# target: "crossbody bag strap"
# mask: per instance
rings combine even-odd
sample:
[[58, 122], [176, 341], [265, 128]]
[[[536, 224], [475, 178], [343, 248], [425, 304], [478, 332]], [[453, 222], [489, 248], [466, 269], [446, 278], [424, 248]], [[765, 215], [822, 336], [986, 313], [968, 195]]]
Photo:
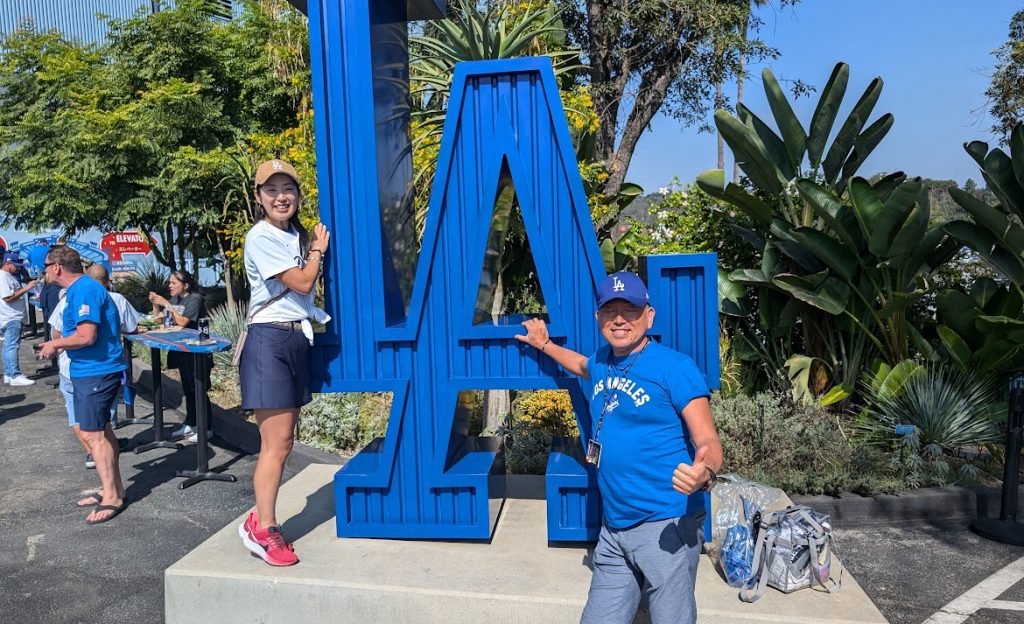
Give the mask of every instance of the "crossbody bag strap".
[[266, 302], [260, 305], [256, 310], [251, 312], [247, 317], [246, 322], [246, 328], [250, 325], [257, 314], [275, 302], [281, 299], [289, 293], [291, 289], [286, 287], [283, 291]]

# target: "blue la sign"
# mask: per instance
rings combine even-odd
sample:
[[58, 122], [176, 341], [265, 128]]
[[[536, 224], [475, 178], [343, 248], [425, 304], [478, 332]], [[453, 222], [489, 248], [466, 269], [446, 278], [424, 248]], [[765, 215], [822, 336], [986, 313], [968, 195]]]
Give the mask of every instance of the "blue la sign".
[[[599, 337], [594, 317], [595, 290], [605, 274], [550, 60], [545, 57], [461, 64], [456, 67], [422, 245], [417, 252], [413, 233], [403, 225], [409, 214], [412, 178], [408, 104], [407, 8], [404, 0], [315, 0], [309, 6], [321, 219], [333, 233], [332, 252], [325, 276], [326, 307], [334, 320], [318, 339], [313, 366], [320, 392], [392, 392], [393, 400], [386, 435], [363, 450], [336, 474], [334, 485], [339, 536], [410, 538], [488, 539], [505, 495], [502, 455], [490, 439], [471, 436], [457, 404], [460, 391], [498, 389], [559, 388], [569, 391], [582, 431], [590, 430], [588, 408], [575, 380], [550, 361], [512, 338], [523, 331], [516, 316], [480, 319], [476, 308], [497, 199], [513, 187], [534, 261], [553, 340], [585, 353], [597, 348]], [[654, 257], [647, 262], [652, 305], [664, 308], [652, 333], [695, 359], [713, 388], [718, 386], [716, 279], [714, 255]], [[559, 440], [550, 457], [547, 480], [549, 540], [581, 540], [595, 537], [600, 518], [594, 479], [581, 462], [578, 441]]]

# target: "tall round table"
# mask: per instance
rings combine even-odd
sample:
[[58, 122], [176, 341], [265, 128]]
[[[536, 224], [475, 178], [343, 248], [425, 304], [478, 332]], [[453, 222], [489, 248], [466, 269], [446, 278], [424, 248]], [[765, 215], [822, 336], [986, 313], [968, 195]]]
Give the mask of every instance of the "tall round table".
[[193, 360], [196, 411], [197, 445], [197, 470], [179, 470], [175, 476], [186, 478], [177, 488], [184, 489], [200, 481], [209, 480], [236, 482], [236, 477], [210, 470], [208, 465], [207, 398], [208, 389], [206, 379], [207, 354], [225, 351], [231, 347], [231, 341], [220, 336], [213, 335], [206, 341], [200, 342], [198, 330], [180, 328], [151, 330], [143, 333], [127, 335], [127, 339], [150, 347], [152, 356], [154, 388], [154, 441], [136, 448], [134, 452], [139, 453], [156, 448], [180, 448], [178, 444], [163, 440], [162, 401], [160, 351], [175, 351], [192, 354]]

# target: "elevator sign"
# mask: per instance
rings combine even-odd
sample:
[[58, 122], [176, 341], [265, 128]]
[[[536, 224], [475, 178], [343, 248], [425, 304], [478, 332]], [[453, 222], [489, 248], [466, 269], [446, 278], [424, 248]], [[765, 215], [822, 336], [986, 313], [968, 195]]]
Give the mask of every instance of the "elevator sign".
[[150, 245], [141, 234], [135, 231], [123, 231], [106, 234], [101, 240], [100, 245], [102, 250], [108, 254], [112, 273], [137, 273], [139, 269], [138, 264], [151, 254], [151, 249]]

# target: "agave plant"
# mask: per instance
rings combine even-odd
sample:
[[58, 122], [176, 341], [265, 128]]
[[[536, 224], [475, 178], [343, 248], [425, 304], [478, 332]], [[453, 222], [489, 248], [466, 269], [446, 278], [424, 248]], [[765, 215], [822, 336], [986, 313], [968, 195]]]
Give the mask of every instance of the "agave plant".
[[[928, 344], [907, 320], [907, 308], [924, 294], [925, 279], [955, 254], [961, 245], [938, 227], [929, 227], [930, 209], [921, 181], [897, 172], [871, 182], [855, 174], [891, 127], [894, 118], [889, 113], [866, 125], [883, 86], [880, 77], [873, 80], [841, 125], [830, 147], [827, 143], [848, 83], [849, 67], [840, 62], [830, 77], [807, 130], [800, 124], [770, 70], [763, 71], [764, 87], [778, 132], [741, 105], [737, 117], [718, 110], [714, 119], [751, 186], [750, 190], [726, 181], [723, 170], [712, 170], [698, 177], [697, 184], [711, 195], [735, 206], [748, 220], [733, 229], [760, 252], [763, 258], [759, 268], [737, 270], [726, 277], [724, 314], [739, 316], [757, 308], [758, 323], [746, 332], [747, 341], [778, 367], [782, 349], [803, 348], [783, 361], [797, 399], [822, 395], [826, 403], [843, 400], [853, 392], [863, 363], [876, 356], [893, 365], [911, 356], [911, 345], [927, 348]], [[747, 300], [748, 292], [756, 295], [756, 301]], [[799, 341], [791, 335], [800, 328]]]
[[999, 423], [1006, 419], [1006, 405], [999, 400], [995, 381], [990, 377], [976, 375], [970, 371], [930, 367], [908, 376], [898, 392], [874, 387], [867, 387], [866, 418], [862, 420], [861, 431], [869, 442], [893, 445], [897, 443], [895, 425], [913, 425], [921, 449], [933, 455], [940, 451], [950, 453], [960, 447], [979, 446], [998, 442], [1000, 436]]
[[[246, 305], [239, 303], [227, 303], [209, 312], [212, 333], [228, 338], [232, 343], [236, 343], [239, 336], [246, 323], [247, 313]], [[214, 359], [218, 368], [227, 369], [233, 368], [232, 361], [232, 352], [228, 350], [214, 354]]]
[[419, 140], [435, 139], [442, 129], [455, 64], [467, 61], [505, 59], [541, 54], [550, 56], [557, 77], [580, 69], [578, 50], [566, 49], [565, 31], [558, 13], [550, 3], [540, 7], [529, 6], [520, 11], [513, 3], [492, 3], [481, 9], [474, 0], [458, 0], [450, 4], [448, 19], [432, 22], [429, 31], [411, 36], [410, 82], [413, 86], [414, 120], [430, 127], [431, 131]]

